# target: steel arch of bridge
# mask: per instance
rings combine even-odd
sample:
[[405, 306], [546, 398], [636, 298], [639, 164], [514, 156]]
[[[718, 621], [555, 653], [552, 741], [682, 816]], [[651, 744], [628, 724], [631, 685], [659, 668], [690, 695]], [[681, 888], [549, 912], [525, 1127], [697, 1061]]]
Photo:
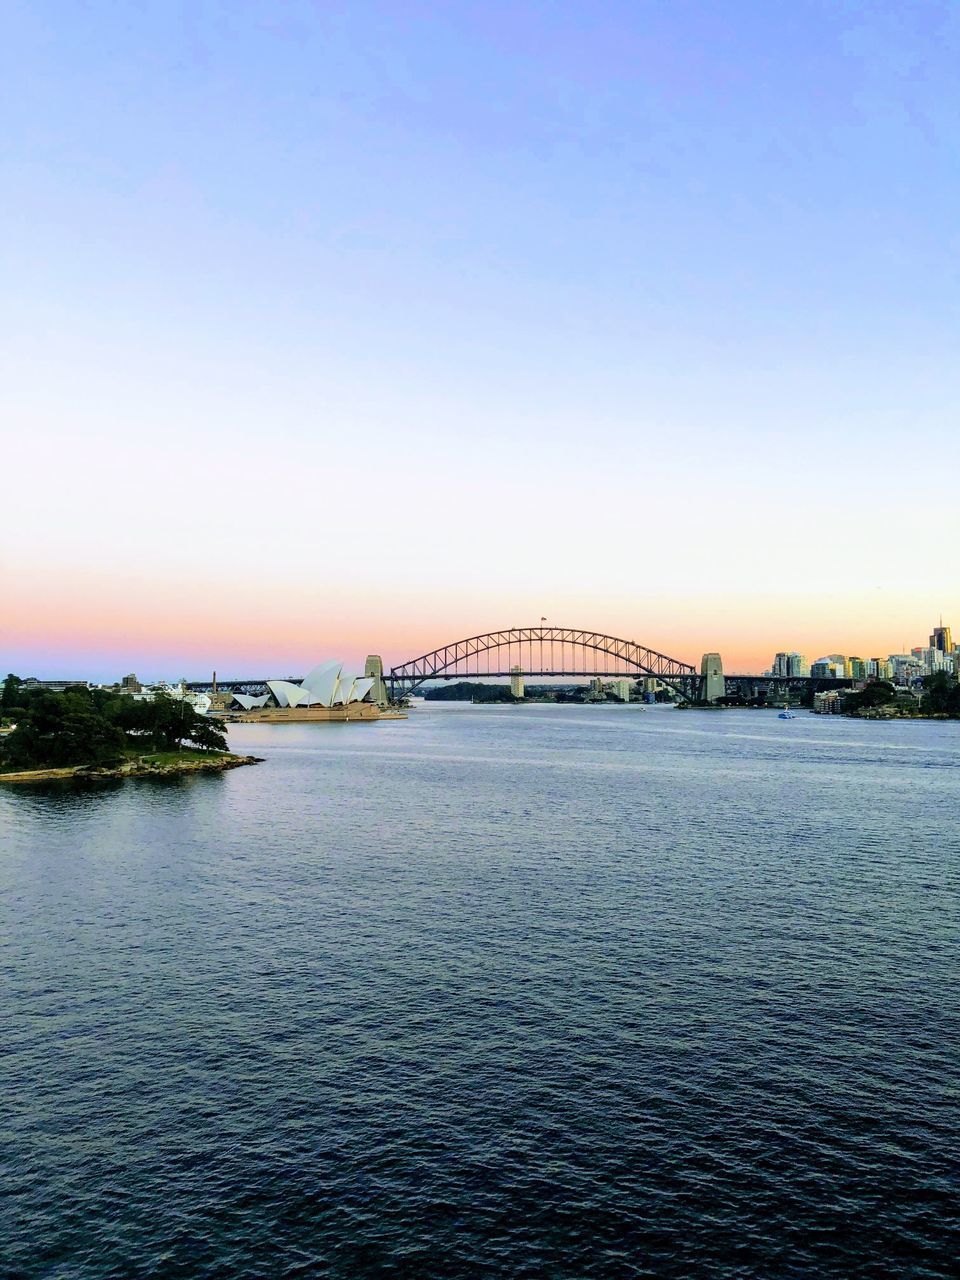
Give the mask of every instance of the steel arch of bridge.
[[[459, 640], [392, 668], [386, 678], [394, 695], [398, 684], [406, 695], [430, 679], [451, 679], [455, 676], [510, 676], [510, 657], [506, 669], [479, 668], [480, 655], [506, 649], [509, 654], [516, 651], [524, 676], [579, 676], [622, 674], [566, 664], [567, 648], [591, 650], [608, 656], [625, 667], [625, 674], [654, 677], [690, 697], [698, 673], [692, 665], [630, 641], [587, 630], [544, 626], [506, 629]], [[521, 660], [525, 646], [529, 652], [526, 664]], [[561, 651], [559, 666], [555, 657], [558, 645]]]

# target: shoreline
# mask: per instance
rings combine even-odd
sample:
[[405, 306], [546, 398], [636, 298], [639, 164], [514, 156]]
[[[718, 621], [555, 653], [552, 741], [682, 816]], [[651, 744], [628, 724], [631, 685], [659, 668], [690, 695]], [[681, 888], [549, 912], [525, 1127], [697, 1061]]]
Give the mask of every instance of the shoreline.
[[195, 773], [213, 773], [263, 762], [263, 757], [228, 753], [202, 758], [194, 756], [160, 762], [148, 756], [133, 759], [116, 766], [81, 765], [0, 773], [0, 782], [15, 784], [68, 780], [79, 782], [121, 780], [128, 778], [163, 778]]

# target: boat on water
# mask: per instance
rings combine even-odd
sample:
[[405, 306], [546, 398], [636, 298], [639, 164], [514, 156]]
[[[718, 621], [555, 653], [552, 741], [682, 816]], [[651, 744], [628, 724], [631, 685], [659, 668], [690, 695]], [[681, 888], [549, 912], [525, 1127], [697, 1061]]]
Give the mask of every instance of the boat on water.
[[785, 706], [778, 714], [778, 718], [782, 720], [791, 720], [797, 718], [796, 714], [787, 707]]

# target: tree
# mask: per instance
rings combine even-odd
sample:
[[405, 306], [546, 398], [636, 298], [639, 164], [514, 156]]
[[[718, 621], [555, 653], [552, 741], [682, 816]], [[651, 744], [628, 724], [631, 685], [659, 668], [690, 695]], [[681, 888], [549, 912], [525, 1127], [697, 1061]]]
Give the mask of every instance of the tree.
[[9, 673], [4, 680], [0, 697], [0, 710], [6, 711], [12, 708], [22, 706], [20, 691], [23, 681], [13, 673]]
[[161, 692], [149, 702], [133, 703], [143, 711], [126, 712], [125, 716], [129, 727], [150, 738], [155, 750], [179, 750], [184, 742], [190, 742], [201, 749], [226, 751], [228, 746], [224, 730], [217, 722], [208, 720], [197, 713], [193, 706], [184, 700], [176, 700]]
[[0, 742], [0, 757], [4, 768], [19, 769], [111, 764], [120, 760], [128, 749], [151, 751], [178, 750], [182, 742], [189, 742], [202, 750], [225, 751], [229, 748], [221, 725], [198, 714], [188, 702], [178, 702], [161, 695], [150, 702], [77, 686], [58, 694], [44, 690], [25, 690], [21, 696], [26, 705], [17, 711], [17, 728]]
[[189, 733], [189, 740], [199, 748], [205, 750], [224, 751], [228, 750], [228, 744], [225, 732], [221, 724], [198, 714], [194, 711]]
[[960, 716], [960, 684], [947, 673], [942, 671], [925, 676], [923, 682], [924, 693], [922, 700], [922, 708], [926, 713], [934, 715]]
[[843, 698], [843, 709], [846, 714], [865, 709], [871, 709], [894, 702], [896, 698], [896, 691], [893, 685], [886, 681], [877, 680], [869, 683], [861, 690], [848, 692]]
[[45, 692], [30, 699], [30, 704], [18, 717], [17, 727], [3, 743], [3, 765], [13, 768], [64, 767], [81, 764], [111, 764], [122, 758], [125, 741], [122, 731], [99, 713], [88, 697], [78, 693], [57, 694]]

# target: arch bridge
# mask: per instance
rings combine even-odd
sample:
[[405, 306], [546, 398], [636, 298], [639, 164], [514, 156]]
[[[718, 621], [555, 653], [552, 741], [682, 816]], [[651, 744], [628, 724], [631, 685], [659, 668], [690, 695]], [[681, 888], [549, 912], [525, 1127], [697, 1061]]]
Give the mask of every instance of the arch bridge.
[[547, 626], [506, 629], [458, 640], [392, 668], [385, 678], [390, 687], [390, 698], [409, 695], [427, 681], [465, 678], [510, 677], [518, 667], [525, 677], [592, 676], [639, 678], [652, 676], [686, 698], [696, 697], [700, 676], [694, 666], [634, 642], [593, 631]]

